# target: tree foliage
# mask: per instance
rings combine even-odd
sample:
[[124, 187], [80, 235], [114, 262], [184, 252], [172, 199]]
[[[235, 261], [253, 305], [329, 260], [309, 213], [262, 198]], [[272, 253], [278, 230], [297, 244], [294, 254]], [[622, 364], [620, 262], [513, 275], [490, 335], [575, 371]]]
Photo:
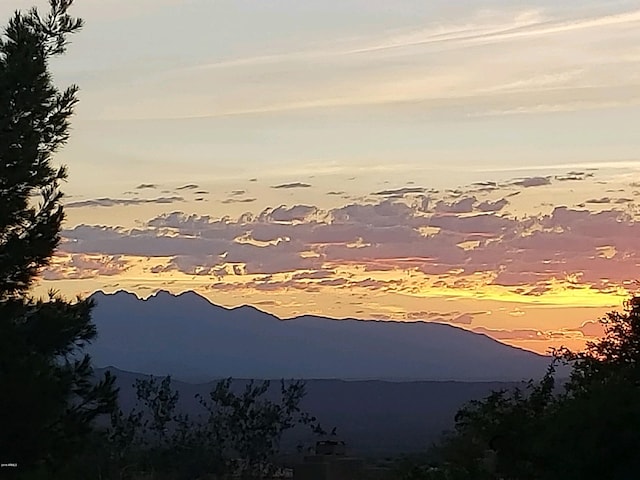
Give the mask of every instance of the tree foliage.
[[194, 418], [179, 412], [179, 392], [172, 390], [170, 376], [161, 380], [154, 378], [136, 381], [135, 386], [138, 402], [134, 409], [126, 413], [119, 409], [113, 412], [105, 435], [96, 439], [94, 454], [82, 458], [66, 472], [70, 477], [136, 478], [151, 474], [152, 478], [177, 479], [226, 478], [234, 475], [243, 478], [261, 478], [275, 469], [275, 459], [283, 433], [297, 426], [311, 427], [315, 433], [324, 433], [315, 418], [300, 409], [300, 403], [306, 393], [303, 382], [281, 382], [279, 399], [270, 393], [270, 382], [248, 382], [243, 391], [235, 388], [232, 379], [219, 381], [207, 396], [196, 396], [202, 408], [202, 414]]
[[[601, 321], [605, 328], [605, 336], [600, 340], [588, 343], [585, 351], [573, 352], [565, 348], [555, 352], [556, 360], [542, 380], [528, 383], [528, 388], [494, 392], [484, 400], [471, 402], [457, 413], [455, 428], [431, 453], [436, 457], [430, 468], [414, 469], [412, 478], [435, 479], [507, 479], [511, 480], [596, 479], [626, 480], [637, 478], [640, 471], [640, 327], [640, 296], [627, 301], [623, 312], [610, 312]], [[566, 361], [571, 367], [570, 377], [561, 385], [557, 385], [554, 365]]]
[[97, 334], [90, 320], [91, 302], [78, 300], [72, 303], [53, 293], [46, 299], [34, 299], [29, 290], [41, 268], [47, 265], [60, 240], [59, 233], [64, 216], [59, 185], [68, 176], [65, 168], [52, 165], [53, 156], [69, 139], [69, 122], [77, 101], [77, 86], [60, 91], [54, 84], [49, 68], [50, 59], [65, 52], [68, 36], [82, 28], [82, 22], [67, 13], [72, 0], [50, 0], [50, 12], [42, 17], [35, 8], [26, 13], [15, 12], [0, 36], [0, 395], [0, 454], [2, 462], [18, 463], [21, 472], [42, 470], [45, 477], [77, 452], [92, 429], [93, 420], [113, 407], [116, 394], [113, 388], [113, 378], [108, 376], [97, 383], [93, 381], [90, 358], [81, 351]]

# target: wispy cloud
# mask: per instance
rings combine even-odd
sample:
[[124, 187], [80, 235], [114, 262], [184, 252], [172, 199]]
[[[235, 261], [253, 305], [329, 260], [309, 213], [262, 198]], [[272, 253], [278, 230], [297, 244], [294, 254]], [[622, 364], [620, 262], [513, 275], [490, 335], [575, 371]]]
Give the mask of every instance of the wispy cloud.
[[[265, 113], [290, 110], [387, 104], [438, 99], [484, 99], [489, 105], [481, 105], [478, 112], [527, 113], [570, 110], [623, 103], [625, 99], [611, 90], [612, 86], [624, 86], [624, 78], [612, 79], [601, 64], [615, 62], [624, 49], [608, 51], [598, 50], [588, 42], [579, 43], [580, 47], [593, 50], [592, 58], [586, 58], [574, 44], [587, 34], [609, 39], [621, 34], [629, 46], [638, 41], [638, 34], [629, 29], [640, 23], [640, 10], [594, 16], [582, 16], [578, 9], [575, 18], [560, 17], [555, 10], [527, 9], [518, 12], [504, 11], [481, 12], [462, 22], [429, 25], [404, 32], [354, 40], [330, 49], [298, 51], [217, 62], [189, 70], [189, 74], [207, 75], [213, 69], [270, 69], [285, 65], [298, 73], [301, 84], [291, 83], [288, 89], [277, 88], [266, 81], [263, 87], [273, 91], [272, 101], [219, 112], [213, 115]], [[563, 59], [540, 56], [536, 46], [542, 40], [566, 52]], [[493, 106], [506, 91], [518, 96], [525, 105]], [[318, 84], [309, 95], [309, 82], [316, 84], [301, 71], [303, 65], [318, 78]], [[532, 52], [525, 61], [513, 60], [515, 50]], [[444, 60], [440, 54], [444, 47], [455, 62]], [[564, 89], [564, 94], [556, 98], [552, 92], [558, 88]], [[619, 61], [637, 63], [633, 58], [620, 57]], [[501, 67], [487, 70], [486, 65], [498, 63]], [[638, 86], [636, 80], [627, 85], [631, 91]], [[469, 75], [473, 71], [481, 71], [484, 75]], [[308, 92], [303, 96], [300, 88], [305, 88]], [[511, 63], [503, 62], [509, 56]]]
[[527, 188], [541, 186], [550, 185], [552, 180], [548, 177], [529, 177], [512, 182], [512, 185], [521, 186]]
[[198, 186], [200, 185], [194, 184], [187, 184], [176, 188], [177, 191], [188, 190], [196, 190], [201, 187]]
[[258, 199], [249, 197], [250, 198], [243, 198], [231, 197], [233, 198], [228, 198], [221, 201], [221, 203], [226, 204], [249, 203], [253, 203]]
[[347, 53], [363, 53], [390, 49], [411, 47], [444, 43], [461, 43], [467, 45], [474, 45], [539, 37], [602, 27], [640, 23], [640, 10], [596, 17], [565, 20], [558, 20], [545, 16], [541, 10], [529, 10], [517, 14], [510, 20], [500, 25], [488, 25], [481, 23], [470, 24], [434, 32], [429, 30], [409, 33], [376, 45], [354, 50]]
[[[471, 118], [489, 115], [538, 114], [617, 106], [640, 102], [638, 79], [632, 74], [640, 58], [634, 49], [639, 40], [640, 9], [595, 15], [587, 9], [575, 9], [571, 12], [537, 8], [533, 2], [519, 10], [508, 8], [472, 12], [466, 19], [451, 19], [390, 33], [385, 31], [353, 38], [340, 38], [325, 48], [309, 48], [214, 61], [176, 70], [167, 75], [151, 79], [141, 90], [135, 105], [109, 106], [110, 118], [206, 118], [255, 115], [272, 115], [294, 111], [334, 108], [363, 108], [377, 105], [403, 109], [423, 101], [422, 108]], [[144, 99], [155, 89], [168, 90], [187, 93], [167, 97], [158, 95]], [[259, 87], [237, 79], [250, 78], [259, 71], [263, 80]], [[224, 90], [224, 97], [209, 94], [213, 84]], [[618, 65], [621, 75], [608, 75], [613, 65]], [[564, 52], [560, 55], [544, 55], [542, 50]], [[285, 78], [279, 74], [283, 69], [290, 73]]]
[[275, 185], [270, 188], [275, 189], [290, 189], [305, 188], [309, 188], [313, 186], [309, 184], [302, 182], [290, 182], [292, 183], [287, 183]]
[[127, 206], [150, 204], [170, 204], [184, 201], [184, 197], [175, 196], [170, 197], [161, 197], [149, 199], [141, 199], [137, 198], [129, 199], [107, 198], [101, 198], [77, 201], [72, 202], [65, 204], [66, 208], [102, 207]]
[[419, 194], [427, 192], [428, 189], [421, 187], [402, 187], [404, 188], [392, 189], [384, 190], [372, 193], [371, 195], [378, 196], [397, 196], [401, 197], [408, 194]]

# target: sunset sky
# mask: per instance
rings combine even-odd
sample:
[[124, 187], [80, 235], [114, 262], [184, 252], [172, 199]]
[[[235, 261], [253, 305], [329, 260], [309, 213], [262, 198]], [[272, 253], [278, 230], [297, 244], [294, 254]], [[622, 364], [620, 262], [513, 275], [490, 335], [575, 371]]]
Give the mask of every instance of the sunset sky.
[[[39, 285], [40, 291], [53, 288], [70, 295], [125, 289], [146, 297], [159, 289], [180, 292], [191, 288], [222, 306], [249, 304], [282, 317], [311, 313], [327, 316], [446, 322], [540, 353], [561, 345], [577, 347], [601, 332], [595, 321], [638, 289], [640, 266], [640, 7], [637, 1], [321, 0], [77, 0], [73, 13], [84, 18], [87, 25], [53, 67], [58, 85], [79, 84], [81, 91], [70, 143], [56, 158], [70, 167], [66, 201], [67, 220], [59, 252]], [[47, 7], [43, 0], [0, 1], [0, 18], [8, 19], [14, 8]]]

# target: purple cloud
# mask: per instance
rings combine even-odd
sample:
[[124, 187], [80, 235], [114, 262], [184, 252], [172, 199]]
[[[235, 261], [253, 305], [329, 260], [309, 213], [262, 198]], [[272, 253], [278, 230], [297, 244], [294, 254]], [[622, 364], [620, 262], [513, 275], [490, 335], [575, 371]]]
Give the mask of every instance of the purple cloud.
[[72, 202], [65, 204], [66, 209], [67, 208], [99, 207], [129, 206], [147, 204], [170, 204], [184, 201], [184, 198], [177, 196], [170, 197], [162, 197], [151, 199], [124, 199], [102, 198], [87, 200]]
[[527, 188], [531, 187], [542, 186], [551, 184], [551, 177], [529, 177], [523, 179], [512, 182], [511, 185], [521, 186]]

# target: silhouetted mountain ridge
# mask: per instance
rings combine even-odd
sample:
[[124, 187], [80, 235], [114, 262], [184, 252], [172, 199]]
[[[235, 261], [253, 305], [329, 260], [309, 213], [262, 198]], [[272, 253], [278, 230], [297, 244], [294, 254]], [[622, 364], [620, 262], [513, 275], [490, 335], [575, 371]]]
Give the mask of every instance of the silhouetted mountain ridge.
[[111, 365], [126, 370], [161, 375], [170, 374], [180, 379], [201, 381], [230, 376], [242, 378], [316, 378], [481, 381], [500, 380], [515, 381], [542, 376], [549, 362], [547, 357], [503, 344], [483, 335], [473, 333], [451, 325], [426, 322], [408, 322], [353, 319], [333, 319], [312, 315], [306, 315], [284, 320], [251, 306], [228, 308], [216, 305], [194, 292], [186, 292], [176, 295], [163, 291], [143, 300], [128, 292], [120, 291], [113, 294], [97, 292], [91, 296], [97, 304], [93, 317], [98, 329], [99, 339], [89, 348], [97, 366]]
[[[339, 438], [346, 441], [350, 452], [365, 455], [383, 455], [423, 451], [433, 442], [438, 440], [443, 431], [452, 428], [454, 416], [458, 409], [468, 401], [485, 397], [493, 390], [510, 389], [523, 384], [502, 382], [439, 382], [429, 381], [395, 382], [375, 380], [351, 381], [327, 379], [305, 381], [307, 394], [300, 405], [304, 410], [316, 416], [326, 430], [337, 427]], [[198, 394], [206, 396], [215, 385], [215, 381], [197, 384], [172, 380], [172, 388], [180, 393], [177, 409], [195, 419], [204, 412], [194, 395]], [[116, 375], [121, 408], [127, 413], [137, 405], [133, 385], [137, 379], [148, 379], [150, 375], [138, 374], [111, 367], [97, 370], [95, 375], [101, 376], [106, 369]], [[285, 436], [282, 446], [284, 452], [292, 452], [297, 444], [311, 445], [316, 438], [307, 429], [299, 428]], [[280, 381], [273, 381], [266, 397], [278, 401], [280, 392]], [[248, 379], [235, 379], [231, 388], [238, 393], [245, 389]]]

